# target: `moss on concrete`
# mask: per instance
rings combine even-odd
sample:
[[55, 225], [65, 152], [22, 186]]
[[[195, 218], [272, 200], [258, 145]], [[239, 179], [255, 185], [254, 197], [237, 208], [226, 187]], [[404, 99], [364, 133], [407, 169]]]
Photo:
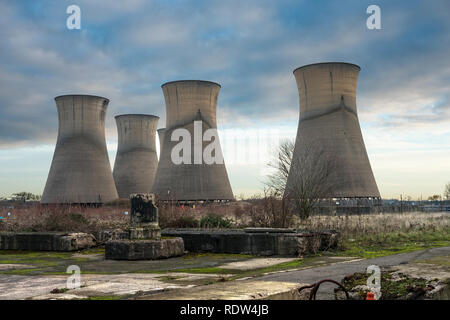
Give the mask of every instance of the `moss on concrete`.
[[[387, 272], [383, 271], [381, 274], [381, 300], [409, 299], [417, 297], [426, 292], [427, 283], [426, 279], [410, 277], [410, 276], [400, 273], [394, 274], [391, 272]], [[347, 290], [352, 291], [355, 287], [367, 285], [367, 280], [370, 275], [363, 273], [355, 273], [355, 274], [348, 276], [343, 279], [342, 284]], [[359, 289], [358, 294], [361, 299], [365, 299], [366, 297], [367, 291]]]
[[86, 255], [104, 254], [105, 252], [105, 247], [103, 246], [101, 247], [91, 248], [80, 251], [79, 254]]

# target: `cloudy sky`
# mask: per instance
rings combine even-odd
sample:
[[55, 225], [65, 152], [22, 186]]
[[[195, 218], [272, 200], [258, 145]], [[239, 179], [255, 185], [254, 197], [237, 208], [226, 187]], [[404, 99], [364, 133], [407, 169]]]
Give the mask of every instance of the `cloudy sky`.
[[[68, 0], [0, 0], [0, 197], [24, 190], [42, 194], [50, 166], [57, 134], [57, 113], [53, 97], [64, 94], [80, 93], [104, 96], [111, 100], [106, 121], [110, 162], [114, 164], [117, 136], [114, 115], [122, 113], [146, 113], [160, 116], [159, 128], [165, 124], [164, 98], [160, 87], [164, 82], [181, 79], [199, 79], [215, 81], [222, 85], [218, 106], [218, 123], [231, 184], [236, 195], [260, 193], [266, 172], [265, 166], [278, 139], [295, 138], [299, 114], [298, 93], [292, 71], [301, 65], [327, 61], [344, 61], [361, 65], [357, 102], [362, 130], [374, 173], [382, 196], [388, 198], [408, 195], [416, 198], [443, 193], [444, 186], [450, 179], [450, 5], [449, 0], [417, 1], [379, 1], [225, 0], [116, 0], [112, 1]], [[81, 30], [68, 30], [66, 26], [66, 7], [76, 3], [81, 9]], [[367, 8], [372, 3], [381, 7], [381, 30], [370, 30], [366, 28]], [[243, 158], [234, 144], [236, 137], [246, 137], [242, 143], [253, 146]]]

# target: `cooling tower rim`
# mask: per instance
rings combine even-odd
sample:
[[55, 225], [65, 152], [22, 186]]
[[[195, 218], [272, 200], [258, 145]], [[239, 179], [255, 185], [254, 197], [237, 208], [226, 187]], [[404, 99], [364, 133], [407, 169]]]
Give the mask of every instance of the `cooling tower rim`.
[[59, 99], [66, 97], [78, 97], [76, 96], [85, 97], [92, 97], [106, 100], [109, 104], [110, 100], [109, 99], [101, 96], [85, 94], [66, 94], [64, 95], [60, 95], [55, 97], [54, 100], [57, 101]]
[[188, 83], [199, 82], [203, 83], [212, 84], [218, 86], [220, 89], [221, 87], [221, 85], [215, 82], [206, 80], [177, 80], [173, 81], [170, 81], [165, 83], [161, 85], [161, 89], [162, 88], [168, 85], [178, 83], [184, 83], [184, 82]]
[[360, 70], [361, 70], [361, 67], [358, 65], [353, 63], [343, 62], [319, 62], [321, 63], [316, 63], [308, 64], [297, 68], [292, 72], [294, 73], [298, 70], [304, 68], [319, 65], [335, 64], [340, 65], [348, 65], [356, 67]]
[[116, 120], [120, 118], [127, 117], [133, 117], [133, 116], [149, 118], [156, 119], [160, 119], [160, 117], [155, 115], [143, 114], [119, 114], [121, 115], [117, 115], [114, 117]]

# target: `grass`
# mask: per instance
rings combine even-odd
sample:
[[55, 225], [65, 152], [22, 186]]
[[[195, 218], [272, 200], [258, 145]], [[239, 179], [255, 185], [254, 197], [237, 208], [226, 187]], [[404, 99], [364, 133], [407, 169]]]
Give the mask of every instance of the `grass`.
[[105, 247], [103, 246], [104, 247], [99, 247], [87, 249], [80, 251], [79, 254], [86, 255], [100, 254], [104, 254], [105, 252]]
[[191, 252], [183, 256], [183, 259], [193, 259], [205, 257], [208, 257], [216, 259], [239, 259], [250, 258], [254, 258], [255, 256], [248, 254], [238, 254], [218, 253], [203, 253], [199, 252], [197, 253]]
[[65, 271], [68, 265], [88, 262], [91, 260], [86, 256], [89, 254], [94, 254], [94, 251], [89, 253], [85, 252], [86, 257], [74, 257], [75, 252], [61, 252], [39, 251], [27, 251], [5, 250], [0, 250], [0, 264], [17, 264], [28, 265], [31, 267], [25, 268], [0, 271], [0, 274], [17, 275], [55, 274], [62, 275], [68, 275]]
[[447, 228], [443, 230], [433, 231], [415, 231], [407, 233], [403, 232], [398, 232], [375, 234], [363, 236], [359, 236], [354, 238], [342, 239], [340, 246], [340, 250], [329, 253], [344, 256], [352, 256], [364, 258], [372, 258], [420, 250], [437, 247], [450, 246], [450, 230]]

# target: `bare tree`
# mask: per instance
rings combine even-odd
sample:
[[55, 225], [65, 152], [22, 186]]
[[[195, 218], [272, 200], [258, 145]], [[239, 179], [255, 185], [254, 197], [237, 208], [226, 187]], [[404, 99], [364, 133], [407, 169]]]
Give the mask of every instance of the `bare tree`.
[[[293, 159], [295, 143], [291, 140], [286, 140], [281, 142], [276, 154], [276, 159], [268, 165], [275, 171], [268, 178], [266, 184], [271, 194], [276, 197], [281, 197], [283, 206], [283, 211], [291, 210], [303, 220], [309, 217], [320, 200], [325, 199], [330, 197], [332, 188], [331, 177], [335, 163], [323, 149], [316, 145], [302, 145], [302, 151]], [[289, 208], [286, 207], [289, 203]]]
[[450, 182], [446, 184], [444, 192], [444, 197], [447, 199], [445, 200], [450, 200]]
[[295, 144], [293, 140], [285, 140], [281, 142], [276, 151], [276, 156], [272, 161], [268, 163], [268, 167], [273, 170], [273, 173], [268, 176], [266, 183], [268, 193], [275, 197], [283, 197], [288, 178], [292, 160]]
[[334, 171], [334, 161], [325, 150], [318, 145], [307, 144], [302, 146], [301, 151], [297, 153], [295, 158], [292, 159], [284, 196], [288, 199], [291, 206], [295, 213], [303, 220], [307, 219], [312, 213], [317, 205], [322, 199], [326, 199], [331, 197], [332, 186], [331, 177]]

